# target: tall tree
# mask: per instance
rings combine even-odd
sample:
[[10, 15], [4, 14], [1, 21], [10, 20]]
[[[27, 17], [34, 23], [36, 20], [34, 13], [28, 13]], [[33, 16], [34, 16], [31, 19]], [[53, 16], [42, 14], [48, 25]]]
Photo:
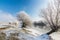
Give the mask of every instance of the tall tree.
[[42, 15], [43, 13], [42, 17], [46, 19], [46, 20], [49, 25], [48, 27], [52, 28], [51, 29], [51, 31], [47, 33], [48, 35], [54, 32], [58, 31], [58, 30], [60, 27], [60, 0], [53, 0], [48, 4], [47, 8], [41, 10]]
[[32, 26], [32, 22], [30, 17], [29, 16], [25, 11], [22, 11], [18, 13], [17, 17], [18, 21], [22, 21], [22, 27], [27, 27], [27, 26], [31, 27]]

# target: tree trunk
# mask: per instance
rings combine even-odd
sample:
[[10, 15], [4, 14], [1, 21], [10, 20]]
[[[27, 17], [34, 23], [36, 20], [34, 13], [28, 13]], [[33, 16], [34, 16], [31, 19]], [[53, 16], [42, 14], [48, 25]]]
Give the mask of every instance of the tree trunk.
[[26, 26], [24, 22], [23, 21], [22, 28], [25, 28]]
[[49, 35], [55, 32], [55, 30], [52, 30], [47, 33]]
[[49, 35], [57, 31], [58, 31], [59, 27], [57, 26], [52, 26], [54, 27], [50, 29], [53, 29], [47, 33]]

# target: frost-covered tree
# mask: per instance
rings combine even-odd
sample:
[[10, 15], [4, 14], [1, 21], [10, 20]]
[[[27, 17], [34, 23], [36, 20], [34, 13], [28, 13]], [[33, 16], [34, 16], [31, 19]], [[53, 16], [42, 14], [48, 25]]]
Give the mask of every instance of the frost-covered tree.
[[22, 11], [18, 13], [17, 16], [18, 21], [22, 21], [22, 27], [26, 27], [27, 26], [31, 27], [32, 26], [32, 22], [30, 16], [24, 11]]
[[43, 13], [42, 17], [46, 19], [46, 22], [50, 25], [48, 27], [52, 28], [51, 29], [51, 31], [47, 33], [48, 35], [59, 30], [57, 29], [60, 29], [60, 0], [53, 0], [48, 4], [47, 8], [41, 10], [42, 15]]

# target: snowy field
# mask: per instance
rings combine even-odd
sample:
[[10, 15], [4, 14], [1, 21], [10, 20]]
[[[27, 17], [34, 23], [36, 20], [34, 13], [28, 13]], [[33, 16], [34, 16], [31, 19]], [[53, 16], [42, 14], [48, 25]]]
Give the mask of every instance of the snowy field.
[[[23, 29], [19, 28], [15, 28], [11, 27], [11, 28], [4, 30], [1, 30], [1, 32], [4, 31], [2, 32], [6, 33], [7, 37], [7, 39], [11, 32], [12, 33], [19, 33], [19, 36], [17, 36], [18, 39], [23, 40], [50, 40], [51, 39], [49, 35], [45, 34], [47, 31], [40, 29], [39, 31], [38, 28], [25, 28]], [[42, 31], [41, 32], [41, 30], [42, 30]], [[44, 33], [44, 31], [45, 31], [45, 32]]]

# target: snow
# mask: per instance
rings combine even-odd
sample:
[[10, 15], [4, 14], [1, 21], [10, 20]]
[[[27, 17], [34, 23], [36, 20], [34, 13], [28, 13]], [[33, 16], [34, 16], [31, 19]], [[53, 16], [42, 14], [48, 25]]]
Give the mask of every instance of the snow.
[[[37, 30], [32, 28], [25, 28], [25, 29], [28, 33], [25, 32], [25, 33], [23, 33], [24, 31], [22, 31], [23, 29], [19, 29], [19, 28], [16, 29], [16, 28], [10, 28], [11, 29], [3, 30], [3, 32], [5, 32], [8, 37], [10, 35], [10, 33], [19, 33], [19, 36], [18, 37], [20, 40], [49, 40], [50, 36], [46, 34], [40, 34], [41, 32]], [[21, 32], [22, 31], [22, 32]]]
[[54, 32], [56, 33], [52, 33], [50, 36], [55, 40], [60, 40], [60, 32]]
[[[46, 34], [44, 34], [48, 31], [44, 31], [40, 29], [40, 30], [37, 28], [24, 28], [24, 30], [20, 28], [19, 29], [20, 25], [19, 27], [10, 27], [9, 29], [3, 30], [3, 32], [5, 32], [8, 37], [10, 34], [11, 33], [19, 33], [19, 34], [18, 38], [22, 40], [24, 39], [25, 40], [49, 40], [49, 38], [50, 36]], [[2, 31], [1, 31], [1, 32], [2, 32]]]

